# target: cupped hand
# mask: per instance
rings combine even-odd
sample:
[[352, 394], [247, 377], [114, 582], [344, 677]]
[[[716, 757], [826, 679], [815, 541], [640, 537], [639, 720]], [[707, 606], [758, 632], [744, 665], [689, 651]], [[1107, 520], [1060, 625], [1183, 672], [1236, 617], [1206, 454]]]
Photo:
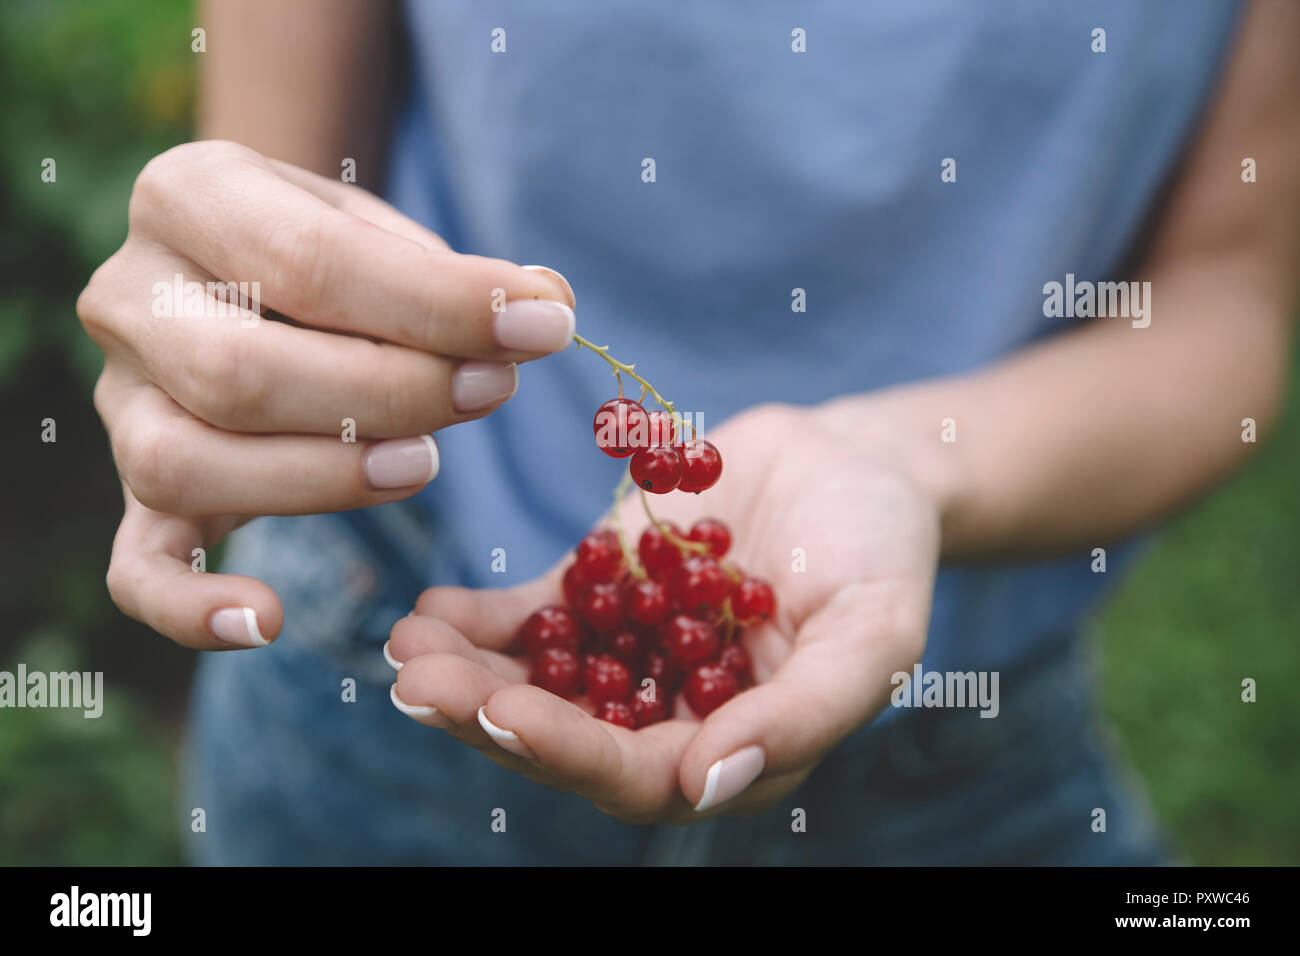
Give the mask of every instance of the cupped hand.
[[[387, 653], [399, 665], [393, 703], [415, 720], [443, 730], [502, 765], [543, 784], [579, 793], [603, 811], [629, 822], [687, 822], [720, 810], [746, 812], [770, 805], [797, 786], [833, 746], [884, 708], [894, 672], [909, 671], [922, 654], [939, 551], [939, 508], [911, 473], [908, 454], [888, 435], [840, 409], [801, 409], [774, 405], [755, 408], [708, 433], [726, 463], [720, 482], [706, 493], [650, 496], [656, 517], [686, 527], [701, 516], [720, 518], [732, 529], [731, 559], [774, 586], [779, 610], [772, 620], [743, 632], [758, 682], [700, 721], [682, 701], [671, 719], [634, 731], [598, 720], [582, 707], [527, 683], [527, 663], [509, 652], [522, 619], [541, 605], [560, 603], [560, 579], [567, 559], [537, 581], [507, 591], [435, 587], [422, 595], [413, 614], [394, 626]], [[648, 521], [636, 494], [620, 508], [621, 520], [634, 541]]]
[[[207, 650], [264, 645], [281, 630], [283, 609], [266, 584], [238, 575], [195, 573], [194, 549], [210, 547], [251, 516], [348, 510], [405, 498], [431, 481], [439, 467], [439, 453], [430, 431], [484, 416], [514, 395], [517, 363], [562, 349], [573, 341], [573, 296], [564, 278], [549, 270], [452, 252], [443, 240], [365, 191], [268, 158], [232, 142], [197, 142], [175, 148], [149, 162], [135, 183], [123, 247], [98, 269], [77, 302], [77, 315], [106, 358], [94, 395], [123, 481], [125, 508], [106, 577], [110, 593], [121, 609], [184, 645]], [[237, 299], [232, 289], [258, 301]]]

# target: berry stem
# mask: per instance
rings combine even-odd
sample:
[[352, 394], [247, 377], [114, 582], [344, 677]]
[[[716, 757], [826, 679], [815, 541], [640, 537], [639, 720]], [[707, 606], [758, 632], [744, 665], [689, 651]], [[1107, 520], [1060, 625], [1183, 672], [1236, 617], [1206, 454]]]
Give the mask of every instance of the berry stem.
[[683, 539], [673, 533], [667, 524], [662, 522], [654, 516], [650, 508], [648, 497], [643, 489], [638, 488], [643, 508], [651, 524], [655, 526], [665, 538], [671, 542], [680, 552], [709, 553], [709, 546], [701, 542], [694, 542]]
[[[579, 350], [585, 347], [598, 354], [611, 366], [612, 372], [619, 381], [619, 395], [622, 396], [622, 374], [625, 374], [643, 386], [642, 401], [646, 394], [650, 394], [661, 407], [669, 413], [678, 429], [685, 423], [673, 403], [663, 398], [657, 390], [644, 378], [635, 371], [635, 365], [622, 362], [609, 355], [609, 346], [597, 346], [583, 337], [575, 333], [574, 340]], [[696, 437], [693, 423], [691, 427], [692, 437]]]
[[639, 579], [644, 580], [648, 578], [648, 574], [640, 563], [635, 551], [631, 548], [624, 529], [620, 514], [622, 502], [632, 484], [630, 472], [626, 470], [614, 493], [614, 505], [610, 513], [610, 520], [615, 532], [627, 566], [633, 575]]

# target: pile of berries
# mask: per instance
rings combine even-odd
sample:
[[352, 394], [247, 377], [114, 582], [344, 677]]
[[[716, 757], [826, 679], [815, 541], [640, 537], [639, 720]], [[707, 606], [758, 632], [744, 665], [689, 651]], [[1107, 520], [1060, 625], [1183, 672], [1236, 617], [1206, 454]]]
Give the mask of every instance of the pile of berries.
[[694, 713], [703, 718], [753, 682], [751, 659], [739, 640], [740, 628], [771, 618], [777, 608], [773, 590], [765, 581], [747, 576], [732, 563], [723, 561], [732, 543], [729, 529], [720, 521], [705, 518], [695, 523], [686, 535], [670, 523], [651, 524], [642, 535], [635, 555], [625, 554], [618, 535], [612, 530], [593, 530], [577, 545], [575, 560], [562, 577], [565, 605], [539, 608], [522, 625], [517, 640], [531, 664], [530, 682], [569, 700], [585, 694], [599, 718], [626, 728], [641, 728], [670, 716], [679, 690]]
[[640, 402], [620, 396], [606, 402], [595, 413], [593, 428], [597, 445], [605, 454], [615, 458], [631, 458], [629, 465], [632, 479], [638, 487], [655, 494], [664, 494], [676, 490], [699, 493], [713, 486], [722, 473], [722, 460], [717, 448], [710, 442], [693, 437], [687, 440], [679, 423], [666, 411], [647, 412]]

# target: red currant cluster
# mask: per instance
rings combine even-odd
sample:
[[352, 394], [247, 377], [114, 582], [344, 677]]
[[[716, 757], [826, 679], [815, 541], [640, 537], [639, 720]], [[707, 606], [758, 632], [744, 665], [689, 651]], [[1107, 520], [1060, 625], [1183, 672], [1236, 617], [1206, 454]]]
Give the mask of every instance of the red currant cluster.
[[724, 557], [732, 544], [730, 532], [720, 520], [700, 519], [685, 536], [672, 523], [653, 523], [641, 536], [636, 555], [626, 553], [616, 531], [594, 530], [578, 544], [575, 560], [562, 577], [566, 606], [546, 606], [533, 613], [522, 625], [518, 640], [531, 663], [531, 683], [570, 700], [585, 693], [599, 718], [626, 728], [640, 728], [669, 717], [679, 689], [693, 712], [702, 718], [753, 682], [751, 659], [739, 640], [741, 627], [761, 622], [776, 613], [774, 590], [765, 581], [747, 576]]
[[596, 411], [593, 426], [597, 447], [613, 458], [631, 458], [629, 465], [632, 478], [638, 487], [655, 494], [665, 494], [675, 489], [690, 492], [699, 493], [713, 486], [722, 474], [722, 460], [717, 448], [711, 442], [693, 437], [686, 440], [681, 423], [666, 411], [647, 412], [640, 402], [619, 396], [606, 402]]

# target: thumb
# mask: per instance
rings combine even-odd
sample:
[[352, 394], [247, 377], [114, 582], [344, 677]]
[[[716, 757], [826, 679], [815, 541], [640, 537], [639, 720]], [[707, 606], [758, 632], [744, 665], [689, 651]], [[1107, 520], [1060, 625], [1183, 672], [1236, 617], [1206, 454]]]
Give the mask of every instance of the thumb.
[[521, 624], [530, 613], [547, 604], [561, 603], [561, 587], [562, 565], [556, 565], [543, 576], [525, 584], [506, 589], [478, 589], [448, 586], [431, 588], [421, 594], [412, 613], [442, 620], [479, 647], [491, 650], [505, 650], [509, 648]]
[[710, 810], [741, 795], [759, 778], [797, 782], [835, 745], [881, 709], [889, 698], [891, 674], [910, 667], [922, 654], [929, 611], [929, 591], [919, 582], [889, 580], [847, 583], [802, 622], [797, 631], [793, 652], [769, 680], [737, 695], [707, 717], [682, 759], [680, 777], [682, 791], [698, 812]]
[[283, 620], [283, 607], [272, 589], [263, 582], [243, 575], [209, 573], [194, 560], [205, 539], [198, 519], [163, 514], [144, 507], [124, 486], [125, 512], [114, 541], [106, 583], [113, 601], [122, 611], [182, 645], [199, 650], [226, 650], [265, 646], [279, 634]]

